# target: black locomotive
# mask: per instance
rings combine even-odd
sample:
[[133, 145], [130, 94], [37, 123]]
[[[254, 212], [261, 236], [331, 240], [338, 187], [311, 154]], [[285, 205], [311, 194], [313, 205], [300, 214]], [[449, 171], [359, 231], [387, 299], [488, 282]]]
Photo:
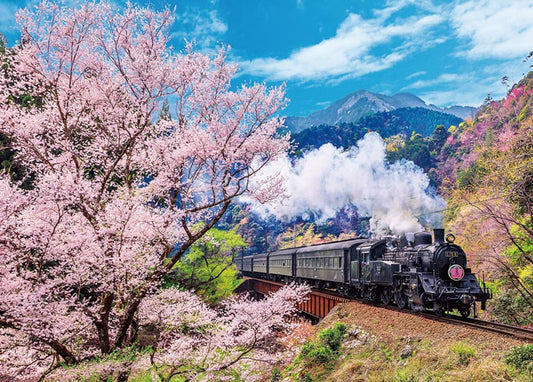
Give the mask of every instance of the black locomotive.
[[361, 238], [303, 247], [286, 249], [259, 254], [237, 257], [235, 261], [238, 269], [245, 275], [287, 282], [294, 280], [298, 282], [306, 282], [315, 287], [323, 289], [335, 289], [348, 297], [360, 297], [388, 304], [394, 301], [398, 307], [416, 310], [431, 310], [440, 315], [456, 310], [465, 318], [472, 312], [476, 315], [476, 302], [480, 302], [483, 310], [491, 294], [485, 286], [481, 287], [475, 276], [468, 267], [465, 252], [459, 246], [454, 244], [454, 237], [450, 234], [444, 240], [444, 229], [435, 229], [433, 241], [430, 233], [422, 232], [406, 237], [373, 240]]

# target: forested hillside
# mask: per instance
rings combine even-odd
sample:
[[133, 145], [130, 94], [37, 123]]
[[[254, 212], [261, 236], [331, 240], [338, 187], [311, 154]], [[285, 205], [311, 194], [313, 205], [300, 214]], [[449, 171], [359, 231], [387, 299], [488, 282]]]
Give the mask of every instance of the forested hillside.
[[473, 121], [467, 121], [448, 130], [449, 135], [438, 156], [437, 175], [441, 182], [441, 192], [447, 196], [448, 206], [447, 216], [448, 228], [455, 232], [466, 250], [477, 263], [478, 271], [483, 270], [493, 282], [495, 300], [489, 307], [496, 317], [513, 324], [531, 325], [533, 316], [533, 112], [533, 72], [528, 76], [514, 86], [503, 100], [487, 102]]
[[400, 108], [387, 112], [379, 112], [367, 115], [361, 118], [356, 122], [352, 123], [342, 123], [336, 126], [326, 125], [322, 125], [306, 129], [293, 135], [293, 137], [297, 150], [308, 150], [319, 147], [328, 142], [333, 144], [337, 147], [347, 148], [354, 145], [360, 139], [369, 131], [377, 131], [383, 138], [402, 133], [409, 136], [414, 131], [424, 136], [430, 136], [437, 125], [449, 126], [458, 124], [463, 120], [453, 115], [420, 107], [409, 107], [407, 108]]

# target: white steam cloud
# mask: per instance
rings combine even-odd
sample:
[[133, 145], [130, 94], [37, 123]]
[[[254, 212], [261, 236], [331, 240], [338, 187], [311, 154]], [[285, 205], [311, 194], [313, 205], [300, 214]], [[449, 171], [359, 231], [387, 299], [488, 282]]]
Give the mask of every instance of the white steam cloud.
[[386, 160], [385, 143], [377, 133], [368, 133], [355, 147], [348, 151], [343, 151], [328, 143], [292, 163], [288, 156], [270, 164], [254, 180], [258, 185], [275, 174], [280, 174], [285, 178], [286, 198], [274, 204], [252, 204], [252, 210], [263, 216], [273, 215], [279, 219], [286, 220], [312, 213], [322, 219], [333, 217], [338, 210], [350, 204], [356, 206], [360, 216], [370, 217], [371, 230], [376, 234], [416, 232], [422, 228], [422, 224], [441, 225], [442, 214], [436, 212], [446, 207], [443, 198], [428, 191], [429, 181], [423, 170], [410, 161], [400, 161], [390, 165]]

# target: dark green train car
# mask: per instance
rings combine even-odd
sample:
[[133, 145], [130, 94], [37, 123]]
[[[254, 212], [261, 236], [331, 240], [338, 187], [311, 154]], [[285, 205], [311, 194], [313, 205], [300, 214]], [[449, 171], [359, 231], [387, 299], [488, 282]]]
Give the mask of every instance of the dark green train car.
[[293, 248], [289, 249], [285, 249], [269, 253], [269, 274], [274, 275], [286, 277], [294, 277], [295, 274], [294, 257], [296, 253], [296, 249]]

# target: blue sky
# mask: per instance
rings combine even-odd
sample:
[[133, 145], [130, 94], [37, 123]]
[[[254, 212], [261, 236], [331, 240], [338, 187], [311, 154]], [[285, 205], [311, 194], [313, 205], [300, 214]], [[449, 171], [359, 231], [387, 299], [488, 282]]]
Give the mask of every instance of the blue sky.
[[[290, 103], [283, 115], [307, 115], [352, 92], [362, 89], [391, 95], [400, 92], [409, 92], [417, 95], [427, 102], [442, 106], [457, 104], [479, 106], [489, 92], [494, 99], [504, 96], [507, 89], [501, 82], [502, 76], [508, 76], [511, 82], [519, 81], [533, 62], [522, 62], [533, 47], [533, 0], [499, 0], [414, 1], [340, 0], [209, 0], [153, 1], [149, 3], [133, 0], [133, 3], [146, 4], [155, 9], [162, 9], [167, 5], [177, 10], [172, 45], [181, 49], [184, 39], [195, 40], [200, 51], [211, 52], [221, 43], [231, 46], [230, 56], [241, 68], [235, 81], [263, 81], [270, 85], [286, 84]], [[6, 35], [11, 45], [18, 40], [14, 15], [18, 8], [33, 4], [35, 0], [0, 0], [0, 32]], [[124, 4], [123, 0], [113, 0], [118, 4]], [[68, 5], [75, 0], [63, 0]]]

